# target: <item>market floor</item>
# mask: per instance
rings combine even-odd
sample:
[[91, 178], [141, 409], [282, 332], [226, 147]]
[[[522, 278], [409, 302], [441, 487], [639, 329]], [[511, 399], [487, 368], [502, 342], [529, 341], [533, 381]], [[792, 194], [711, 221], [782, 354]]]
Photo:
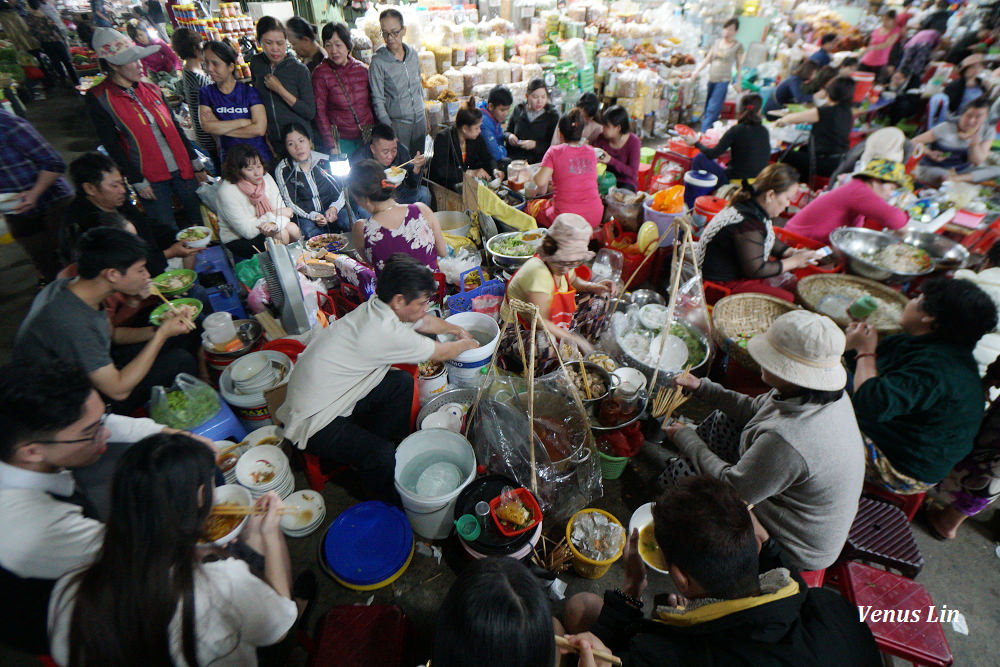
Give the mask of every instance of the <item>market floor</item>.
[[[955, 657], [954, 664], [963, 667], [994, 667], [1000, 654], [1000, 553], [991, 538], [992, 510], [966, 524], [955, 541], [946, 543], [933, 540], [919, 524], [912, 527], [926, 564], [917, 581], [927, 588], [937, 606], [961, 611], [968, 625], [968, 635], [957, 633], [950, 624], [943, 627]], [[414, 659], [425, 658], [432, 641], [436, 610], [457, 573], [468, 562], [454, 539], [441, 542], [441, 563], [434, 557], [416, 553], [408, 570], [391, 586], [372, 592], [351, 592], [321, 573], [316, 557], [323, 530], [308, 537], [288, 540], [296, 573], [307, 568], [316, 571], [321, 585], [313, 622], [335, 604], [393, 604], [401, 606], [414, 625]], [[96, 145], [89, 121], [84, 117], [81, 99], [61, 90], [52, 92], [48, 100], [30, 105], [29, 118], [68, 160]], [[0, 245], [0, 361], [9, 360], [11, 341], [36, 290], [34, 272], [16, 245]], [[619, 480], [605, 482], [604, 497], [592, 504], [610, 512], [625, 522], [636, 507], [652, 499], [651, 483], [659, 469], [660, 448], [648, 443], [641, 454], [635, 457]], [[603, 579], [590, 581], [565, 572], [561, 577], [568, 585], [567, 595], [582, 591], [601, 592], [621, 585], [622, 567], [617, 563]], [[360, 500], [336, 482], [327, 485], [323, 492], [330, 520]], [[668, 579], [651, 572], [646, 598], [648, 603], [654, 594], [673, 590]], [[38, 665], [34, 659], [11, 654], [0, 647], [0, 666]], [[306, 653], [295, 648], [289, 664], [305, 665]], [[564, 527], [552, 525], [545, 533], [558, 540]], [[297, 488], [305, 488], [304, 475], [296, 473]], [[562, 603], [555, 603], [555, 612], [561, 611]]]

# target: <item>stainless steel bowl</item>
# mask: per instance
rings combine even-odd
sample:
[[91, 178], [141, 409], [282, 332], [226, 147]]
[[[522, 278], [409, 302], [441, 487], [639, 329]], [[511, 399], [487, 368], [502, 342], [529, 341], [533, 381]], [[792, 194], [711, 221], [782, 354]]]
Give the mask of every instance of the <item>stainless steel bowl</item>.
[[[585, 391], [578, 389], [582, 401], [584, 406], [595, 405], [599, 403], [610, 394], [611, 390], [617, 383], [617, 376], [613, 375], [601, 366], [593, 362], [585, 361], [582, 362], [588, 376], [594, 376], [600, 378], [604, 383], [606, 388], [605, 392], [598, 396], [594, 396], [588, 400]], [[581, 362], [577, 361], [567, 361], [565, 364], [566, 369], [570, 370], [579, 375]], [[558, 370], [552, 373], [542, 377], [543, 380], [559, 372]]]
[[487, 241], [486, 246], [487, 251], [494, 263], [500, 266], [516, 269], [521, 267], [527, 260], [531, 258], [531, 255], [523, 256], [514, 256], [501, 253], [494, 249], [494, 242], [513, 237], [519, 237], [522, 232], [509, 232], [498, 234]]
[[[614, 332], [609, 330], [600, 340], [608, 353], [622, 361], [624, 365], [640, 370], [649, 379], [653, 373], [653, 367], [646, 364], [629, 354], [621, 344], [621, 339]], [[700, 377], [707, 374], [713, 350], [711, 342], [708, 336], [698, 328], [685, 322], [680, 322], [701, 344], [705, 354], [701, 362], [690, 369], [691, 373]], [[680, 370], [661, 370], [657, 374], [654, 386], [660, 386], [669, 388], [673, 386], [672, 380], [676, 375], [680, 374]]]
[[892, 271], [869, 261], [865, 256], [891, 245], [899, 244], [901, 240], [890, 234], [864, 228], [841, 228], [832, 231], [829, 237], [830, 243], [839, 257], [846, 259], [850, 272], [879, 281], [891, 283], [903, 283], [920, 276], [926, 275], [934, 271], [933, 265], [923, 271], [915, 273], [905, 273]]
[[956, 270], [964, 267], [969, 259], [969, 251], [960, 244], [940, 234], [915, 231], [909, 231], [902, 238], [903, 242], [922, 249], [928, 253], [934, 261], [936, 270]]
[[651, 303], [667, 306], [666, 300], [663, 296], [654, 290], [646, 289], [640, 289], [631, 293], [631, 303], [640, 308]]

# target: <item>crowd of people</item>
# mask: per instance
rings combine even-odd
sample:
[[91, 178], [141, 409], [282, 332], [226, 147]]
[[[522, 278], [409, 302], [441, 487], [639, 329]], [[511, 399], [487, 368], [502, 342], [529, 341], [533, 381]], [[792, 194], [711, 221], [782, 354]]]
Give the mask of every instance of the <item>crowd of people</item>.
[[[203, 374], [196, 321], [175, 311], [149, 326], [150, 278], [172, 266], [192, 267], [200, 251], [177, 240], [178, 229], [203, 223], [199, 186], [218, 175], [212, 194], [220, 241], [236, 261], [256, 256], [270, 239], [285, 244], [331, 231], [343, 231], [377, 276], [373, 297], [313, 335], [290, 375], [284, 404], [274, 413], [292, 447], [351, 469], [368, 495], [396, 506], [395, 447], [409, 432], [414, 378], [393, 365], [449, 361], [480, 344], [469, 331], [428, 313], [439, 286], [433, 274], [450, 251], [426, 180], [459, 193], [469, 176], [490, 182], [517, 159], [537, 166], [533, 186], [552, 195], [533, 211], [547, 233], [536, 252], [510, 279], [498, 316], [507, 324], [496, 356], [512, 372], [523, 370], [525, 345], [533, 345], [539, 374], [559, 363], [550, 341], [591, 353], [618, 285], [581, 269], [595, 257], [595, 232], [607, 217], [597, 181], [602, 162], [621, 190], [639, 190], [641, 141], [627, 110], [588, 91], [564, 114], [554, 106], [544, 79], [532, 79], [519, 104], [505, 85], [462, 102], [449, 128], [428, 128], [417, 52], [407, 41], [403, 14], [390, 7], [378, 17], [384, 43], [366, 64], [356, 58], [347, 24], [260, 18], [250, 82], [239, 80], [237, 48], [182, 27], [156, 37], [141, 23], [94, 27], [90, 40], [108, 76], [86, 93], [84, 107], [103, 148], [67, 162], [26, 120], [0, 109], [0, 189], [18, 195], [6, 222], [44, 283], [14, 337], [12, 362], [0, 368], [0, 533], [0, 580], [17, 604], [3, 605], [0, 642], [70, 665], [135, 664], [256, 664], [258, 648], [281, 643], [305, 617], [318, 585], [310, 572], [294, 578], [275, 494], [264, 495], [239, 540], [207, 556], [198, 543], [218, 477], [213, 442], [136, 416], [155, 386], [170, 386], [178, 373]], [[656, 482], [655, 535], [677, 592], [644, 618], [645, 571], [635, 532], [626, 540], [622, 589], [570, 597], [561, 618], [555, 618], [539, 581], [516, 560], [488, 558], [463, 570], [440, 608], [431, 658], [434, 665], [554, 665], [560, 651], [578, 652], [581, 665], [601, 665], [593, 652], [612, 651], [629, 665], [758, 663], [878, 665], [876, 642], [851, 605], [831, 590], [807, 588], [799, 572], [829, 568], [839, 558], [866, 482], [904, 496], [938, 489], [947, 504], [928, 509], [925, 519], [938, 537], [953, 539], [962, 523], [1000, 496], [996, 470], [997, 403], [984, 412], [984, 391], [1000, 382], [997, 362], [982, 381], [972, 348], [998, 324], [996, 304], [969, 280], [944, 277], [926, 281], [901, 313], [901, 333], [881, 338], [871, 325], [855, 321], [844, 332], [825, 316], [799, 309], [783, 315], [746, 345], [768, 391], [752, 398], [706, 378], [678, 375], [676, 386], [717, 409], [695, 428], [676, 422], [663, 427], [673, 453]], [[826, 244], [833, 229], [872, 223], [897, 231], [909, 220], [892, 198], [914, 182], [937, 188], [943, 181], [981, 183], [1000, 176], [987, 159], [995, 136], [977, 43], [995, 41], [995, 28], [985, 25], [973, 41], [948, 39], [950, 13], [942, 0], [925, 14], [886, 11], [860, 53], [842, 58], [834, 34], [811, 35], [814, 50], [772, 92], [742, 92], [739, 19], [728, 20], [691, 76], [708, 71], [702, 131], [718, 121], [731, 84], [739, 96], [736, 121], [709, 145], [703, 132], [683, 137], [697, 152], [691, 164], [729, 185], [727, 205], [702, 229], [694, 253], [704, 281], [795, 301], [788, 275], [817, 261], [819, 253], [785, 244], [774, 231], [801, 184], [829, 178], [829, 186], [785, 223], [786, 231]], [[881, 113], [888, 119], [920, 121], [921, 132], [886, 126], [853, 147], [855, 70], [869, 72], [898, 96]], [[46, 0], [29, 0], [28, 24], [57, 76], [74, 79], [63, 25]], [[775, 126], [810, 125], [806, 145], [775, 158], [766, 120], [789, 103], [814, 106], [776, 118]], [[177, 73], [195, 132], [190, 139], [151, 75]], [[957, 65], [956, 79], [925, 101], [910, 91], [940, 57]], [[543, 325], [530, 342], [522, 303], [535, 307]], [[338, 156], [350, 164], [343, 180], [331, 168]], [[157, 33], [160, 22], [149, 0], [148, 22]]]

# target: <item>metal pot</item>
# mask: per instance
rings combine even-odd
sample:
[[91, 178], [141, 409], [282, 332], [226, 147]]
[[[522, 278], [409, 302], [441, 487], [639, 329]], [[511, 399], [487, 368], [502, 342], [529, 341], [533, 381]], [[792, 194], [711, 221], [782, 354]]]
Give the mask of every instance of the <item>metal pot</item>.
[[909, 231], [902, 237], [902, 242], [919, 248], [927, 252], [935, 262], [935, 270], [956, 270], [964, 267], [969, 260], [969, 251], [960, 244], [940, 234], [915, 231]]
[[519, 268], [530, 259], [532, 255], [522, 256], [506, 255], [494, 249], [494, 243], [508, 238], [519, 237], [522, 232], [508, 232], [506, 233], [498, 234], [487, 241], [485, 247], [487, 252], [495, 264], [502, 267], [511, 268], [515, 270]]
[[864, 228], [842, 228], [834, 229], [829, 236], [830, 243], [838, 257], [846, 259], [850, 272], [878, 281], [890, 283], [903, 283], [920, 276], [926, 275], [934, 271], [934, 265], [923, 271], [915, 273], [895, 272], [869, 261], [866, 256], [888, 246], [897, 244], [901, 241], [891, 234]]

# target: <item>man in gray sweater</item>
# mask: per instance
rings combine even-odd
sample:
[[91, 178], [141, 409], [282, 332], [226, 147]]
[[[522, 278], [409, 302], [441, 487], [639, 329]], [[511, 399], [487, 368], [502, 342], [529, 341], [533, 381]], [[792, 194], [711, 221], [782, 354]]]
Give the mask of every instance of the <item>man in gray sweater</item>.
[[374, 53], [369, 69], [369, 83], [373, 111], [378, 121], [392, 127], [399, 141], [408, 148], [410, 154], [423, 153], [426, 134], [426, 122], [419, 60], [416, 50], [402, 42], [406, 32], [401, 13], [395, 9], [386, 9], [380, 15], [380, 24], [386, 45], [380, 48]]
[[665, 483], [696, 470], [731, 483], [747, 503], [753, 503], [756, 516], [798, 568], [809, 571], [829, 567], [839, 555], [855, 517], [864, 478], [865, 460], [862, 440], [849, 397], [845, 394], [846, 374], [840, 360], [845, 347], [845, 336], [829, 318], [799, 309], [778, 317], [766, 333], [753, 337], [747, 348], [762, 369], [762, 380], [774, 389], [754, 398], [725, 389], [711, 381], [681, 376], [674, 381], [720, 411], [710, 416], [714, 426], [707, 444], [697, 432], [676, 422], [666, 427], [667, 436], [687, 459], [672, 459], [660, 480]]

